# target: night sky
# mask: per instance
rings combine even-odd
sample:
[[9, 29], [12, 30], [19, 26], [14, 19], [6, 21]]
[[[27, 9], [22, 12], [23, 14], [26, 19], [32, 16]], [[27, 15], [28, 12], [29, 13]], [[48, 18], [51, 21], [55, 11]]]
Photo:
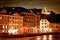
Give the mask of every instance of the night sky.
[[11, 6], [16, 7], [21, 7], [19, 6], [26, 8], [41, 8], [41, 9], [46, 6], [47, 8], [54, 11], [55, 12], [60, 13], [60, 0], [0, 0], [0, 7], [6, 6], [11, 7], [9, 6], [13, 7]]

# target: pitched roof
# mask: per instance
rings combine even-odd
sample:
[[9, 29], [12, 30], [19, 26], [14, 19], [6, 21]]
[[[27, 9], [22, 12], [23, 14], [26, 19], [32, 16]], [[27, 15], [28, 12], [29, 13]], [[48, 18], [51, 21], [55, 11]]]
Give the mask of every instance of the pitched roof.
[[38, 9], [34, 8], [36, 9], [27, 9], [29, 10], [33, 10], [31, 11], [37, 15], [40, 15], [42, 10], [43, 9]]
[[44, 15], [40, 18], [45, 19], [46, 19], [50, 22], [53, 23], [60, 23], [60, 14], [56, 15]]
[[[10, 15], [16, 12], [18, 12], [20, 14], [22, 12], [30, 12], [30, 11], [22, 7], [2, 7], [4, 8], [0, 8], [0, 12], [2, 10], [7, 10], [7, 13], [5, 14], [10, 14]], [[9, 13], [10, 12], [12, 13]]]

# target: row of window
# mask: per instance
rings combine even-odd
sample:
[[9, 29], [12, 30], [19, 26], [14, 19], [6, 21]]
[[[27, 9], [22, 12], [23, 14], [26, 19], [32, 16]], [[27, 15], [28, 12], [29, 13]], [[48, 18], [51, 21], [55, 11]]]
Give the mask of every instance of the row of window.
[[23, 15], [33, 15], [35, 14], [28, 13], [24, 13], [22, 12]]
[[48, 23], [42, 23], [42, 25], [45, 24], [46, 25]]
[[8, 23], [13, 23], [17, 24], [21, 23], [22, 25], [22, 22], [16, 21], [11, 21]]
[[49, 27], [52, 28], [60, 28], [60, 26], [56, 26], [54, 27]]
[[8, 17], [11, 19], [23, 19], [20, 17]]
[[42, 28], [46, 28], [50, 26], [42, 26]]

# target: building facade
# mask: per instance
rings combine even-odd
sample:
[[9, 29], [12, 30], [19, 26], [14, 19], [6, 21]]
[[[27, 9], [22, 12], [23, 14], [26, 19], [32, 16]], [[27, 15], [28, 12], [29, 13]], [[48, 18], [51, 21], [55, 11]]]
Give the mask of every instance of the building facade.
[[[15, 14], [9, 15], [9, 25], [8, 32], [10, 33], [11, 33], [15, 34], [13, 33], [18, 34], [21, 32], [19, 31], [22, 26], [23, 28], [23, 17], [21, 17], [17, 12], [13, 13]], [[10, 31], [11, 31], [12, 32], [10, 32]], [[15, 32], [14, 33], [14, 31], [15, 31]]]
[[50, 32], [48, 31], [49, 29], [49, 25], [50, 27], [49, 23], [50, 24], [48, 20], [46, 19], [41, 19], [40, 22], [40, 31], [43, 32]]
[[2, 31], [0, 32], [7, 32], [8, 28], [9, 18], [9, 16], [7, 15], [0, 14], [0, 25], [1, 27], [0, 28], [2, 28]]

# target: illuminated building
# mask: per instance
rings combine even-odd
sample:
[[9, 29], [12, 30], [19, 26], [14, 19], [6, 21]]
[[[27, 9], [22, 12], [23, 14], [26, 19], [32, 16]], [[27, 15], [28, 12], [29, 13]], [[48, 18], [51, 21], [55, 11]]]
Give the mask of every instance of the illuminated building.
[[3, 31], [1, 32], [7, 32], [8, 28], [9, 19], [7, 18], [10, 16], [6, 15], [0, 14], [0, 21], [1, 19], [0, 23], [1, 25], [0, 26], [1, 26]]
[[29, 10], [32, 12], [22, 12], [21, 14], [25, 15], [22, 17], [24, 17], [23, 20], [23, 26], [30, 27], [38, 27], [39, 26], [40, 16], [41, 15], [36, 15], [31, 11], [33, 10]]
[[46, 19], [41, 19], [40, 22], [40, 28], [41, 32], [48, 32], [49, 26], [49, 21]]
[[[23, 27], [27, 27], [28, 28], [29, 26], [28, 33], [32, 33], [30, 32], [35, 33], [37, 32], [37, 28], [38, 28], [40, 24], [39, 23], [40, 19], [40, 15], [37, 15], [32, 12], [32, 10], [28, 10], [31, 12], [22, 12], [21, 15], [23, 14]], [[31, 30], [31, 28], [32, 28], [32, 29]]]
[[43, 8], [41, 13], [45, 15], [47, 15], [51, 14], [51, 11], [46, 8], [45, 6], [44, 9]]
[[[29, 32], [29, 33], [32, 33], [33, 32], [33, 33], [37, 33], [37, 30], [41, 30], [41, 32], [48, 32], [48, 29], [51, 29], [49, 30], [51, 32], [52, 28], [59, 28], [60, 24], [57, 22], [57, 23], [50, 20], [53, 20], [53, 19], [51, 19], [48, 17], [48, 18], [46, 18], [46, 14], [48, 16], [50, 15], [51, 16], [51, 11], [47, 10], [47, 8], [45, 6], [44, 9], [41, 10], [41, 9], [38, 9], [38, 10], [37, 9], [27, 9], [27, 12], [25, 8], [24, 10], [21, 11], [19, 7], [14, 8], [14, 7], [11, 7], [10, 8], [8, 7], [8, 9], [7, 8], [3, 9], [0, 11], [1, 14], [0, 14], [0, 27], [1, 27], [1, 32], [9, 32], [11, 34], [12, 33], [12, 34], [15, 34], [16, 33], [17, 34], [26, 32], [25, 33], [28, 33]], [[41, 15], [43, 14], [43, 16], [42, 16], [43, 18], [41, 18]], [[40, 12], [40, 10], [42, 11]], [[49, 19], [48, 18], [49, 18]], [[39, 28], [40, 28], [40, 29]]]
[[[44, 14], [43, 18], [41, 18], [40, 23], [40, 31], [43, 32], [49, 32], [48, 28], [49, 30], [49, 24], [50, 24], [48, 20], [46, 19], [46, 15], [48, 15], [51, 13], [49, 12], [48, 11], [45, 6], [43, 10], [42, 9], [42, 14]], [[49, 14], [47, 14], [48, 12]]]
[[8, 29], [9, 17], [10, 16], [6, 15], [7, 11], [6, 9], [2, 9], [0, 13], [0, 21], [1, 19], [0, 23], [3, 25], [1, 25], [2, 29], [2, 32], [7, 33]]
[[[23, 28], [23, 17], [21, 17], [17, 12], [13, 13], [15, 14], [9, 15], [9, 29], [8, 27], [9, 31], [8, 31], [9, 33], [12, 29], [12, 33], [14, 30], [17, 30], [16, 34], [19, 34], [21, 32], [19, 31], [22, 26]], [[14, 31], [13, 35], [15, 33]]]
[[[50, 11], [46, 9], [46, 7], [42, 10], [43, 17], [41, 18], [41, 20], [40, 20], [40, 30], [41, 32], [51, 32], [54, 31], [55, 32], [55, 31], [59, 31], [60, 23], [59, 19], [57, 19], [58, 17], [57, 16], [52, 16]], [[50, 14], [50, 17], [49, 17]], [[49, 14], [48, 14], [49, 13]], [[48, 15], [48, 16], [47, 15]], [[57, 17], [57, 18], [56, 18]]]

